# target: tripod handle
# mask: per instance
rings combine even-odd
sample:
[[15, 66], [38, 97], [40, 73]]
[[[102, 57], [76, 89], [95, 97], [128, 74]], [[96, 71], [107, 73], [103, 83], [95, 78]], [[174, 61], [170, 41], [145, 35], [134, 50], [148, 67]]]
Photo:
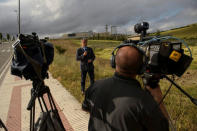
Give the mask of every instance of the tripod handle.
[[27, 107], [27, 110], [31, 110], [31, 109], [34, 104], [37, 97], [36, 93], [33, 93]]
[[169, 81], [174, 85], [176, 85], [174, 86], [178, 89], [191, 100], [191, 102], [197, 106], [197, 99], [194, 98], [185, 91], [178, 85], [172, 80], [167, 76], [165, 74], [163, 77], [167, 79]]
[[197, 105], [197, 99], [192, 98], [191, 100], [193, 104]]

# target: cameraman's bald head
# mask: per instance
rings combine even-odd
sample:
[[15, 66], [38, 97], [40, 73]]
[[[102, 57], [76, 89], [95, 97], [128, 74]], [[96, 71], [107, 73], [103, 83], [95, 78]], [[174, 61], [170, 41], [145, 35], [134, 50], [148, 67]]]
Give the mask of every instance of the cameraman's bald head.
[[121, 48], [117, 51], [116, 58], [116, 72], [121, 73], [119, 74], [132, 75], [137, 75], [137, 73], [143, 62], [142, 62], [143, 60], [142, 55], [137, 48], [130, 46], [126, 46]]

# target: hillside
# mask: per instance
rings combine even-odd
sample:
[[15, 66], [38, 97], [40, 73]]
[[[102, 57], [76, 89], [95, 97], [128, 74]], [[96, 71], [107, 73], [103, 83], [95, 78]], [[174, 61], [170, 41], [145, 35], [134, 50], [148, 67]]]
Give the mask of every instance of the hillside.
[[189, 25], [183, 27], [177, 28], [162, 32], [160, 32], [160, 35], [171, 35], [179, 38], [186, 39], [197, 39], [197, 23]]

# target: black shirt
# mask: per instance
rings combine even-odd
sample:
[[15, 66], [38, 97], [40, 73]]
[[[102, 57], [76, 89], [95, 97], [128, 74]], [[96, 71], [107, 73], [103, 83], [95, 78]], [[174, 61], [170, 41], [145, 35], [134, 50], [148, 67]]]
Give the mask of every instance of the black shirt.
[[113, 77], [95, 82], [91, 88], [96, 89], [92, 98], [94, 105], [91, 110], [90, 114], [89, 127], [88, 126], [89, 131], [165, 131], [169, 130], [168, 122], [161, 112], [156, 103], [151, 95], [142, 89], [138, 81], [134, 79], [124, 77], [119, 75], [116, 72]]

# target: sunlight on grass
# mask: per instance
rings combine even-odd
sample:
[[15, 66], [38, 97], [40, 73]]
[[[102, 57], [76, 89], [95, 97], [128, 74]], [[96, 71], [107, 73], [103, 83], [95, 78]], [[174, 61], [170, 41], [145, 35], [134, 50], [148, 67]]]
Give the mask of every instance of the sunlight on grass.
[[184, 39], [197, 39], [197, 24], [194, 24], [184, 27], [179, 28], [170, 30], [169, 31], [161, 32], [161, 35], [172, 35], [176, 37], [178, 37]]

